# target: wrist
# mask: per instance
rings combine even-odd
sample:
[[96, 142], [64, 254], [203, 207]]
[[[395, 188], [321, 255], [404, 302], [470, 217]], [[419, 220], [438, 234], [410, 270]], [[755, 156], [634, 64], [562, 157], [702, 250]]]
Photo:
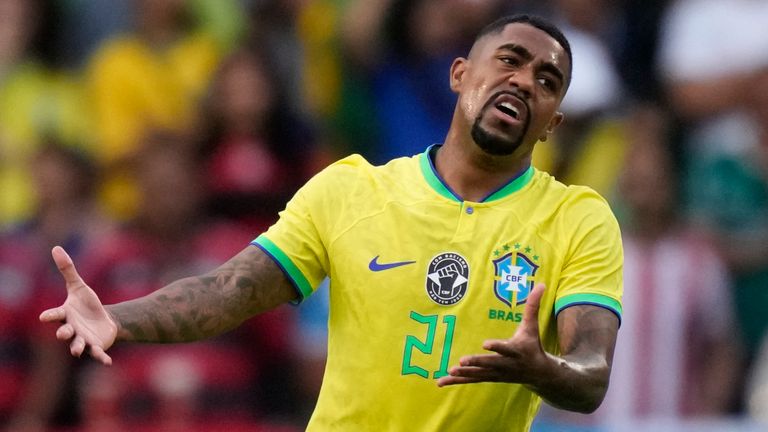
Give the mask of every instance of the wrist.
[[542, 359], [538, 362], [534, 370], [530, 375], [529, 380], [525, 385], [538, 394], [545, 389], [550, 388], [557, 383], [559, 377], [568, 372], [571, 368], [566, 360], [562, 358], [544, 351]]
[[129, 341], [132, 339], [131, 335], [128, 331], [124, 329], [119, 318], [119, 313], [115, 309], [115, 305], [105, 305], [105, 309], [108, 319], [113, 327], [113, 331], [115, 332], [115, 343], [122, 341]]

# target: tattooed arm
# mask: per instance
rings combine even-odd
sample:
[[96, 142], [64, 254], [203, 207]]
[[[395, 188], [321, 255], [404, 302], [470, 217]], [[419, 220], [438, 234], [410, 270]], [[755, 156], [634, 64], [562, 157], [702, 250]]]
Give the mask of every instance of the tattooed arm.
[[587, 305], [578, 305], [564, 309], [558, 316], [558, 335], [562, 357], [546, 354], [552, 360], [550, 364], [551, 372], [539, 374], [537, 382], [528, 383], [529, 388], [538, 394], [551, 405], [558, 408], [587, 413], [593, 411], [599, 407], [607, 391], [618, 327], [618, 319], [615, 314], [602, 307]]
[[544, 351], [541, 345], [538, 323], [539, 304], [544, 291], [544, 284], [538, 284], [530, 295], [526, 304], [522, 321], [510, 339], [484, 341], [483, 348], [494, 353], [464, 356], [460, 360], [459, 365], [451, 368], [448, 375], [437, 380], [439, 386], [484, 382], [501, 382], [520, 383], [539, 395], [550, 404], [558, 408], [587, 413], [594, 411], [601, 403], [607, 390], [618, 326], [618, 318], [612, 312], [597, 306], [579, 305], [566, 308], [558, 316], [558, 334], [561, 356], [556, 356]]
[[163, 343], [191, 341], [213, 336], [232, 329], [250, 317], [294, 299], [298, 295], [279, 268], [265, 253], [255, 246], [249, 246], [217, 269], [205, 275], [178, 280], [146, 296], [118, 304], [103, 306], [96, 295], [79, 276], [69, 256], [58, 246], [52, 252], [54, 259], [65, 280], [68, 294], [63, 306], [44, 311], [39, 318], [46, 322], [63, 322], [55, 334], [59, 340], [69, 341], [71, 354], [79, 357], [85, 350], [102, 363], [111, 364], [111, 358], [104, 352], [117, 341], [159, 342]]
[[205, 275], [178, 280], [142, 298], [107, 306], [107, 310], [117, 325], [117, 340], [149, 342], [183, 342], [197, 340], [217, 335], [232, 329], [254, 315], [294, 299], [296, 292], [277, 265], [261, 250], [254, 246], [249, 246], [217, 269]]

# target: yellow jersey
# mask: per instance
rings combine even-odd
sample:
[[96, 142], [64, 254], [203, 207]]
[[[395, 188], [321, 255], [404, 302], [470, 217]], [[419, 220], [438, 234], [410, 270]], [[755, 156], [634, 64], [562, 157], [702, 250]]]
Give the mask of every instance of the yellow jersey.
[[481, 383], [438, 388], [435, 381], [464, 355], [481, 353], [484, 339], [511, 337], [520, 321], [527, 297], [535, 281], [547, 284], [539, 315], [542, 344], [547, 352], [558, 353], [556, 318], [560, 311], [575, 304], [594, 304], [621, 314], [623, 256], [618, 225], [606, 201], [588, 187], [562, 185], [549, 175], [531, 167], [480, 202], [463, 201], [440, 178], [431, 160], [434, 145], [418, 156], [396, 159], [383, 166], [372, 166], [359, 155], [348, 156], [315, 176], [293, 197], [275, 225], [252, 242], [275, 260], [303, 298], [309, 295], [327, 275], [331, 280], [327, 368], [319, 398], [307, 430], [380, 431], [528, 431], [541, 399], [520, 384]]

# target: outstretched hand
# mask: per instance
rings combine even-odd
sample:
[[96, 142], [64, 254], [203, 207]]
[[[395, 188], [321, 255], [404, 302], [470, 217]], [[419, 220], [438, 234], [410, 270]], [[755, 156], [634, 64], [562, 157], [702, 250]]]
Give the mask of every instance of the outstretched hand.
[[491, 354], [468, 355], [461, 358], [458, 366], [451, 367], [448, 375], [440, 378], [437, 382], [439, 387], [458, 384], [485, 382], [500, 382], [523, 383], [528, 382], [532, 376], [545, 367], [548, 361], [548, 357], [542, 347], [539, 334], [538, 315], [540, 304], [545, 288], [544, 284], [540, 283], [535, 285], [526, 302], [522, 320], [511, 338], [486, 340], [483, 344], [483, 349], [494, 352]]
[[86, 351], [96, 360], [106, 365], [110, 365], [112, 361], [111, 357], [104, 352], [115, 342], [117, 331], [117, 326], [104, 307], [96, 294], [82, 279], [76, 271], [73, 261], [63, 248], [57, 246], [52, 249], [52, 256], [66, 283], [67, 297], [61, 306], [47, 310], [41, 313], [40, 318], [41, 322], [59, 322], [63, 323], [56, 332], [57, 339], [69, 342], [70, 351], [73, 356], [79, 357]]

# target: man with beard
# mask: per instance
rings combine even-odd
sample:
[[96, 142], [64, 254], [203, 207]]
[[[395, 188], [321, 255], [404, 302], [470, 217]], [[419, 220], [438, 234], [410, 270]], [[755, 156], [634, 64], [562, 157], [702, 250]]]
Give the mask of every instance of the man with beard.
[[69, 296], [62, 306], [41, 313], [42, 321], [63, 322], [56, 334], [76, 357], [86, 352], [105, 365], [112, 361], [104, 351], [117, 341], [170, 342], [197, 340], [227, 331], [253, 315], [286, 302], [298, 302], [312, 293], [327, 275], [330, 279], [329, 347], [326, 374], [309, 430], [528, 430], [542, 399], [563, 409], [590, 413], [600, 404], [606, 391], [621, 310], [622, 252], [618, 226], [606, 202], [588, 187], [566, 186], [530, 165], [534, 143], [545, 138], [564, 118], [557, 110], [570, 81], [571, 57], [568, 42], [553, 25], [531, 16], [512, 16], [493, 22], [481, 32], [467, 58], [456, 58], [450, 70], [450, 84], [459, 100], [444, 144], [428, 147], [424, 153], [375, 167], [356, 154], [334, 164], [310, 180], [291, 200], [278, 222], [235, 257], [206, 275], [179, 280], [145, 297], [103, 307], [62, 249], [54, 247], [53, 256], [65, 279]]

